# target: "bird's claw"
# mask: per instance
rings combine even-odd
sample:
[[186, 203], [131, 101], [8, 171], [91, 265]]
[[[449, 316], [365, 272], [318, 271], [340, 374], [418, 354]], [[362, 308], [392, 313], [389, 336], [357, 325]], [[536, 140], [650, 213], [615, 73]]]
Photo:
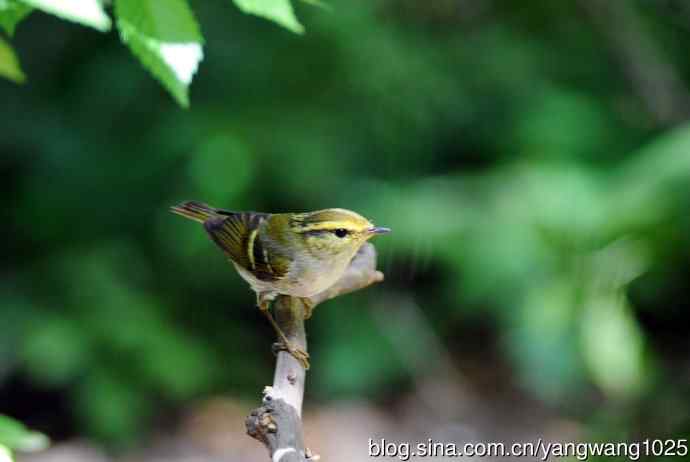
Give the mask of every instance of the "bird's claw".
[[272, 349], [273, 353], [277, 355], [281, 351], [286, 351], [290, 353], [302, 366], [305, 370], [309, 370], [310, 366], [309, 360], [310, 356], [309, 353], [299, 347], [295, 346], [289, 342], [287, 344], [283, 342], [279, 341], [272, 344]]

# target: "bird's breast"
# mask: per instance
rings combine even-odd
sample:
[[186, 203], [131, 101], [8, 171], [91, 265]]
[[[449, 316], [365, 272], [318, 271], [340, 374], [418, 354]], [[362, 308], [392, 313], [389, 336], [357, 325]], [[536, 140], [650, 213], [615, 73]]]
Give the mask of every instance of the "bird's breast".
[[291, 269], [285, 281], [287, 283], [283, 293], [294, 296], [301, 297], [310, 297], [327, 289], [333, 285], [342, 275], [347, 267], [349, 260], [335, 259], [320, 259], [307, 255], [294, 261]]
[[310, 297], [331, 287], [344, 273], [349, 263], [350, 258], [321, 259], [307, 254], [291, 260], [287, 274], [280, 279], [268, 281], [260, 280], [248, 270], [237, 264], [235, 266], [240, 276], [248, 282], [255, 292], [273, 292], [296, 297]]

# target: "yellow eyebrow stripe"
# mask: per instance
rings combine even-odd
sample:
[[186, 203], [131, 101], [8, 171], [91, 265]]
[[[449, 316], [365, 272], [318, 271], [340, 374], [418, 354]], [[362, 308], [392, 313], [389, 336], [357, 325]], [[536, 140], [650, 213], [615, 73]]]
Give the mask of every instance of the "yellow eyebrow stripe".
[[340, 221], [326, 221], [308, 225], [295, 227], [295, 231], [299, 232], [303, 232], [325, 230], [345, 229], [354, 232], [358, 232], [362, 230], [361, 227], [351, 225], [353, 224]]
[[255, 270], [256, 268], [253, 249], [254, 251], [255, 240], [258, 232], [258, 228], [251, 231], [248, 239], [247, 250], [247, 254], [252, 270]]

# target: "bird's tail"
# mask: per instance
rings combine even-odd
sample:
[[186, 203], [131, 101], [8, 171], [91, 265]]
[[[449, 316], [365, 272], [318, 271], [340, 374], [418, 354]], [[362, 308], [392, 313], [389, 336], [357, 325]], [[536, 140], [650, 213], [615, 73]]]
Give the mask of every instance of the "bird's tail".
[[171, 212], [201, 223], [203, 223], [209, 219], [219, 215], [219, 210], [218, 210], [203, 203], [195, 201], [187, 201], [171, 207]]

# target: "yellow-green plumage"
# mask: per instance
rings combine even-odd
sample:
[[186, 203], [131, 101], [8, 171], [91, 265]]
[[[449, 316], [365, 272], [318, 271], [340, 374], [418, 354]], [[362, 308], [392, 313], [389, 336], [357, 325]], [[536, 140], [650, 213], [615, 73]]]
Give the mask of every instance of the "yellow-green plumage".
[[260, 298], [270, 300], [278, 294], [283, 294], [301, 297], [309, 297], [328, 288], [342, 275], [350, 261], [362, 244], [372, 236], [389, 231], [385, 228], [376, 228], [369, 220], [354, 212], [343, 209], [326, 209], [313, 212], [273, 214], [253, 212], [235, 212], [214, 208], [202, 203], [190, 201], [171, 208], [173, 212], [202, 223], [210, 236], [232, 261], [242, 277], [249, 282]]

